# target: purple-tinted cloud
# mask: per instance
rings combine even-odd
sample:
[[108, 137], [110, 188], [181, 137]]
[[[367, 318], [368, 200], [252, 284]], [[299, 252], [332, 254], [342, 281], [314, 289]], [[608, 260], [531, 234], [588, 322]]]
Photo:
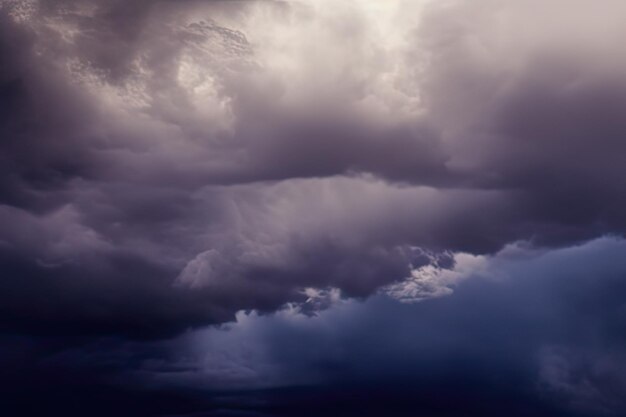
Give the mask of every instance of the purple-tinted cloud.
[[[304, 303], [307, 316], [329, 307], [332, 294], [360, 300], [385, 291], [406, 302], [447, 295], [467, 269], [518, 241], [538, 250], [559, 250], [607, 235], [625, 235], [626, 85], [623, 46], [626, 8], [615, 0], [598, 5], [589, 1], [396, 1], [191, 1], [0, 0], [0, 324], [6, 333], [60, 339], [60, 346], [105, 337], [128, 341], [169, 338], [196, 327], [231, 322], [239, 311], [277, 312], [289, 303]], [[561, 357], [577, 357], [568, 351], [548, 348], [545, 376], [557, 380], [568, 369]], [[444, 301], [440, 305], [469, 308], [466, 301]], [[391, 315], [407, 307], [393, 307]]]

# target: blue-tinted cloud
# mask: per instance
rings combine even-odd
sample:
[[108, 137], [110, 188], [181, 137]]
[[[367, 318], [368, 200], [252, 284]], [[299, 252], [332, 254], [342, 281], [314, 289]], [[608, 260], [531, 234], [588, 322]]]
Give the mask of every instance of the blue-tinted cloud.
[[[153, 383], [222, 389], [283, 388], [287, 386], [308, 386], [311, 391], [302, 395], [303, 406], [324, 409], [324, 404], [311, 404], [316, 389], [335, 389], [334, 399], [339, 403], [364, 402], [353, 406], [359, 409], [365, 408], [368, 401], [352, 394], [380, 390], [381, 399], [374, 395], [370, 401], [388, 401], [391, 410], [397, 405], [399, 413], [410, 406], [404, 395], [415, 397], [414, 410], [420, 410], [421, 401], [446, 415], [467, 408], [470, 416], [482, 410], [488, 415], [509, 412], [514, 408], [522, 415], [535, 407], [537, 415], [559, 415], [618, 415], [626, 410], [621, 393], [626, 389], [623, 331], [625, 327], [626, 263], [623, 256], [626, 244], [623, 240], [606, 238], [580, 246], [554, 251], [533, 250], [516, 244], [487, 259], [478, 270], [468, 271], [454, 286], [453, 294], [411, 304], [401, 303], [382, 295], [363, 301], [340, 301], [314, 316], [307, 316], [292, 307], [268, 316], [240, 313], [235, 324], [198, 332], [181, 339], [174, 350], [184, 370], [159, 373], [157, 363], [150, 369], [143, 370]], [[271, 397], [270, 404], [274, 406], [289, 401]]]

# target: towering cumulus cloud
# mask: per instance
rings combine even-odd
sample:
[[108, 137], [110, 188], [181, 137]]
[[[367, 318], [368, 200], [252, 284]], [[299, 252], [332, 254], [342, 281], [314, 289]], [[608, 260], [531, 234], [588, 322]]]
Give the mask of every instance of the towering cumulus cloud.
[[626, 5], [616, 0], [248, 0], [0, 0], [0, 368], [0, 410], [8, 415], [199, 416], [491, 416], [617, 416], [626, 413], [625, 403], [626, 251]]

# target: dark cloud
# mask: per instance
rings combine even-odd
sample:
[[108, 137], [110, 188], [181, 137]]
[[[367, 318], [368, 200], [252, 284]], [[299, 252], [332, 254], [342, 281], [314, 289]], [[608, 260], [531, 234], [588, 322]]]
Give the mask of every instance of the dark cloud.
[[[625, 229], [626, 82], [623, 70], [624, 5], [612, 0], [600, 7], [584, 0], [544, 2], [532, 1], [368, 2], [172, 1], [0, 0], [0, 272], [0, 325], [4, 334], [23, 335], [29, 345], [47, 350], [51, 339], [68, 350], [107, 336], [120, 343], [95, 349], [104, 353], [135, 342], [143, 346], [199, 326], [230, 322], [241, 309], [272, 313], [289, 303], [302, 303], [309, 317], [333, 304], [337, 294], [361, 299], [383, 291], [405, 300], [444, 296], [463, 272], [440, 272], [439, 266], [495, 253], [518, 240], [536, 247], [566, 247], [604, 235], [623, 236]], [[423, 389], [422, 400], [438, 412], [437, 393], [453, 391], [460, 401], [471, 401], [462, 391], [475, 386], [476, 395], [501, 391], [505, 402], [528, 405], [523, 413], [548, 413], [552, 403], [538, 398], [530, 383], [536, 361], [528, 355], [547, 339], [527, 324], [546, 321], [567, 335], [546, 347], [544, 372], [568, 395], [616, 410], [623, 406], [613, 393], [623, 388], [618, 376], [591, 376], [584, 382], [559, 381], [562, 375], [585, 375], [590, 347], [567, 330], [587, 306], [593, 319], [605, 315], [595, 304], [570, 306], [572, 319], [542, 300], [538, 312], [526, 312], [519, 303], [535, 284], [507, 290], [470, 283], [451, 299], [407, 307], [376, 300], [367, 303], [383, 322], [368, 316], [376, 333], [385, 334], [394, 317], [422, 309], [443, 323], [442, 335], [419, 319], [405, 326], [408, 333], [425, 331], [440, 339], [430, 347], [392, 333], [388, 356], [399, 357], [414, 348], [434, 361], [423, 380], [409, 379]], [[354, 341], [366, 334], [360, 318], [351, 331], [341, 331], [350, 341], [323, 334], [317, 335], [360, 354], [282, 362], [286, 368], [305, 376], [318, 369], [330, 384], [402, 379], [403, 366], [384, 361]], [[525, 349], [496, 345], [493, 361], [467, 340], [488, 337], [484, 325], [503, 333], [503, 341], [526, 340]], [[579, 299], [559, 279], [566, 267], [554, 267], [554, 277], [533, 289], [541, 300], [549, 294], [570, 304]], [[444, 361], [447, 357], [494, 366], [510, 383], [487, 381], [484, 370], [459, 368]], [[333, 398], [333, 407], [353, 407], [355, 403], [322, 387], [308, 399]], [[379, 404], [398, 400], [395, 389], [374, 395], [368, 386], [356, 390]], [[298, 331], [271, 324], [271, 339], [289, 344]], [[460, 328], [444, 320], [474, 310]], [[606, 345], [618, 346], [609, 336], [592, 334]], [[588, 292], [609, 296], [602, 282]], [[75, 381], [90, 381], [81, 366]], [[386, 363], [386, 369], [369, 369], [366, 363]], [[512, 364], [497, 356], [504, 353], [513, 355]], [[112, 367], [114, 376], [131, 363]], [[36, 361], [50, 352], [26, 355]], [[93, 382], [109, 372], [97, 369]], [[607, 353], [603, 369], [616, 358]], [[619, 322], [607, 334], [618, 334]]]
[[[327, 413], [342, 415], [377, 415], [385, 410], [390, 415], [409, 415], [417, 410], [434, 415], [459, 415], [459, 409], [470, 415], [500, 415], [505, 412], [515, 415], [620, 415], [626, 407], [622, 397], [626, 381], [623, 365], [624, 322], [623, 303], [625, 266], [621, 255], [624, 249], [623, 240], [602, 239], [577, 247], [555, 251], [538, 251], [513, 246], [463, 272], [464, 279], [455, 285], [453, 295], [405, 305], [380, 295], [364, 303], [339, 302], [317, 316], [307, 317], [291, 310], [285, 310], [273, 316], [239, 315], [238, 322], [223, 329], [211, 329], [185, 337], [175, 351], [186, 358], [187, 371], [162, 376], [161, 382], [211, 386], [216, 381], [254, 387], [294, 385], [311, 386], [285, 398], [268, 394], [272, 406], [286, 406], [285, 415], [293, 415], [295, 407], [306, 416]], [[151, 372], [159, 374], [157, 365]], [[279, 416], [284, 411], [272, 410]]]
[[[6, 338], [4, 356], [19, 367], [28, 390], [33, 378], [48, 375], [42, 381], [53, 380], [58, 372], [70, 372], [42, 399], [72, 415], [101, 403], [100, 394], [121, 399], [103, 407], [103, 415], [128, 409], [141, 415], [252, 415], [285, 416], [330, 414], [339, 416], [372, 415], [409, 416], [417, 413], [438, 416], [476, 415], [619, 416], [626, 408], [623, 398], [626, 380], [623, 364], [624, 283], [623, 240], [601, 239], [578, 247], [549, 251], [512, 246], [492, 257], [483, 258], [470, 269], [456, 268], [462, 275], [452, 295], [416, 303], [400, 303], [380, 294], [364, 302], [348, 301], [332, 296], [329, 309], [308, 317], [297, 305], [263, 317], [255, 313], [240, 313], [236, 323], [192, 332], [166, 342], [130, 342], [124, 339], [82, 340]], [[11, 403], [20, 407], [29, 402], [17, 395]], [[67, 394], [71, 390], [86, 394], [85, 399]], [[23, 362], [38, 357], [37, 367]], [[55, 396], [64, 394], [65, 405]], [[86, 388], [76, 385], [86, 380]]]
[[432, 71], [426, 71], [423, 80], [429, 106], [451, 152], [447, 165], [451, 170], [464, 172], [473, 186], [521, 191], [523, 197], [520, 201], [524, 219], [520, 224], [522, 233], [541, 241], [561, 243], [607, 233], [624, 233], [624, 221], [621, 208], [624, 185], [620, 172], [623, 165], [625, 127], [621, 115], [624, 110], [623, 58], [619, 47], [623, 9], [614, 2], [604, 8], [594, 8], [589, 2], [581, 1], [571, 5], [560, 2], [544, 6], [542, 16], [537, 16], [531, 4], [479, 2], [475, 5], [462, 2], [451, 8], [434, 7], [418, 35], [427, 46], [420, 51], [430, 58]]
[[[31, 288], [46, 274], [93, 278], [93, 286], [62, 280], [77, 291], [98, 292], [99, 280], [116, 289], [132, 278], [138, 294], [152, 294], [154, 284], [167, 299], [169, 279], [172, 297], [187, 285], [200, 294], [210, 286], [222, 296], [217, 317], [201, 308], [196, 320], [221, 320], [242, 308], [274, 308], [289, 300], [303, 287], [337, 286], [351, 295], [368, 295], [382, 285], [407, 276], [414, 248], [490, 253], [520, 238], [542, 244], [565, 244], [609, 233], [624, 233], [622, 194], [623, 79], [605, 69], [616, 60], [609, 52], [616, 36], [595, 31], [595, 22], [570, 41], [578, 9], [533, 22], [534, 33], [522, 29], [529, 9], [507, 2], [490, 9], [488, 2], [409, 8], [416, 16], [400, 17], [403, 9], [350, 3], [332, 12], [314, 5], [267, 2], [136, 2], [131, 7], [122, 2], [59, 1], [2, 3], [2, 115], [4, 254], [39, 271], [24, 277], [13, 271], [13, 280]], [[116, 266], [116, 259], [129, 259], [133, 265], [151, 265], [131, 272]], [[396, 30], [384, 38], [369, 23]], [[579, 51], [569, 48], [574, 40], [582, 45]], [[181, 319], [180, 329], [196, 322]], [[499, 17], [508, 25], [502, 34]], [[599, 38], [609, 47], [600, 49]]]

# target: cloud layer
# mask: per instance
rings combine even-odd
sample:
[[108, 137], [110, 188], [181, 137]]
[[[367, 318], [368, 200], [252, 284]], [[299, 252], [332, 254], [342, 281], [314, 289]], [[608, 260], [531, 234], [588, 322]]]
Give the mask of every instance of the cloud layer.
[[[605, 236], [623, 237], [626, 226], [626, 152], [625, 8], [618, 0], [598, 4], [587, 0], [523, 1], [465, 0], [376, 2], [367, 0], [239, 1], [193, 1], [0, 0], [0, 325], [4, 333], [35, 338], [58, 338], [62, 346], [109, 337], [124, 343], [154, 343], [203, 326], [228, 323], [242, 310], [270, 314], [290, 305], [303, 305], [309, 317], [330, 306], [339, 293], [345, 299], [376, 298], [363, 306], [388, 318], [426, 307], [378, 304], [381, 291], [408, 302], [448, 295], [461, 278], [518, 241], [535, 250], [560, 250]], [[433, 304], [452, 309], [451, 317], [472, 306], [464, 292]], [[558, 365], [547, 366], [547, 375], [558, 375], [563, 354], [558, 346], [544, 355]], [[413, 341], [401, 339], [391, 347], [412, 346]], [[508, 318], [489, 325], [505, 329]], [[540, 298], [550, 290], [536, 284]], [[484, 331], [468, 323], [477, 338]]]
[[[242, 308], [274, 308], [293, 299], [303, 286], [334, 286], [356, 295], [367, 295], [380, 286], [407, 277], [414, 247], [432, 251], [459, 250], [476, 254], [492, 252], [515, 240], [531, 240], [539, 244], [564, 244], [608, 233], [623, 234], [623, 107], [626, 99], [617, 42], [622, 31], [614, 11], [623, 9], [615, 3], [588, 19], [586, 2], [565, 8], [560, 2], [546, 7], [546, 16], [534, 18], [532, 5], [503, 2], [396, 3], [389, 5], [347, 1], [331, 10], [325, 2], [138, 2], [131, 7], [121, 2], [58, 1], [50, 3], [3, 1], [2, 45], [3, 251], [15, 272], [3, 285], [74, 288], [78, 300], [62, 302], [73, 316], [99, 320], [83, 309], [82, 296], [95, 299], [103, 321], [127, 323], [116, 300], [118, 288], [147, 301], [145, 323], [167, 319], [183, 328], [195, 322], [223, 320]], [[50, 309], [41, 311], [51, 322], [65, 322], [53, 301]], [[14, 304], [28, 306], [34, 302], [28, 289]], [[186, 313], [177, 319], [178, 308], [160, 311], [162, 305], [180, 305]], [[9, 316], [20, 316], [19, 307], [7, 307]], [[63, 282], [48, 277], [65, 275]]]
[[[17, 382], [39, 387], [33, 380], [58, 381], [58, 386], [42, 397], [41, 407], [91, 412], [98, 395], [118, 395], [134, 407], [138, 415], [180, 415], [185, 412], [206, 416], [239, 415], [289, 416], [330, 414], [339, 416], [376, 415], [409, 416], [417, 412], [435, 416], [473, 415], [556, 416], [619, 416], [626, 410], [622, 394], [626, 388], [624, 361], [624, 302], [626, 264], [622, 255], [626, 247], [625, 240], [604, 238], [571, 248], [556, 250], [540, 250], [515, 245], [487, 258], [460, 260], [452, 270], [439, 267], [438, 283], [448, 285], [453, 294], [420, 302], [400, 303], [383, 293], [363, 301], [341, 299], [336, 291], [307, 292], [308, 300], [301, 304], [291, 304], [270, 315], [240, 312], [235, 323], [190, 332], [168, 341], [133, 342], [113, 339], [93, 341], [70, 347], [50, 337], [33, 342], [4, 337], [8, 352], [13, 352], [9, 369], [21, 369]], [[86, 396], [64, 398], [65, 391], [76, 391]], [[309, 315], [311, 303], [326, 308]], [[23, 407], [29, 401], [19, 396], [12, 401]], [[40, 357], [41, 365], [25, 364], [33, 357]], [[156, 404], [143, 399], [148, 396], [162, 397]], [[453, 284], [445, 274], [456, 276]], [[112, 413], [105, 407], [102, 416]]]

